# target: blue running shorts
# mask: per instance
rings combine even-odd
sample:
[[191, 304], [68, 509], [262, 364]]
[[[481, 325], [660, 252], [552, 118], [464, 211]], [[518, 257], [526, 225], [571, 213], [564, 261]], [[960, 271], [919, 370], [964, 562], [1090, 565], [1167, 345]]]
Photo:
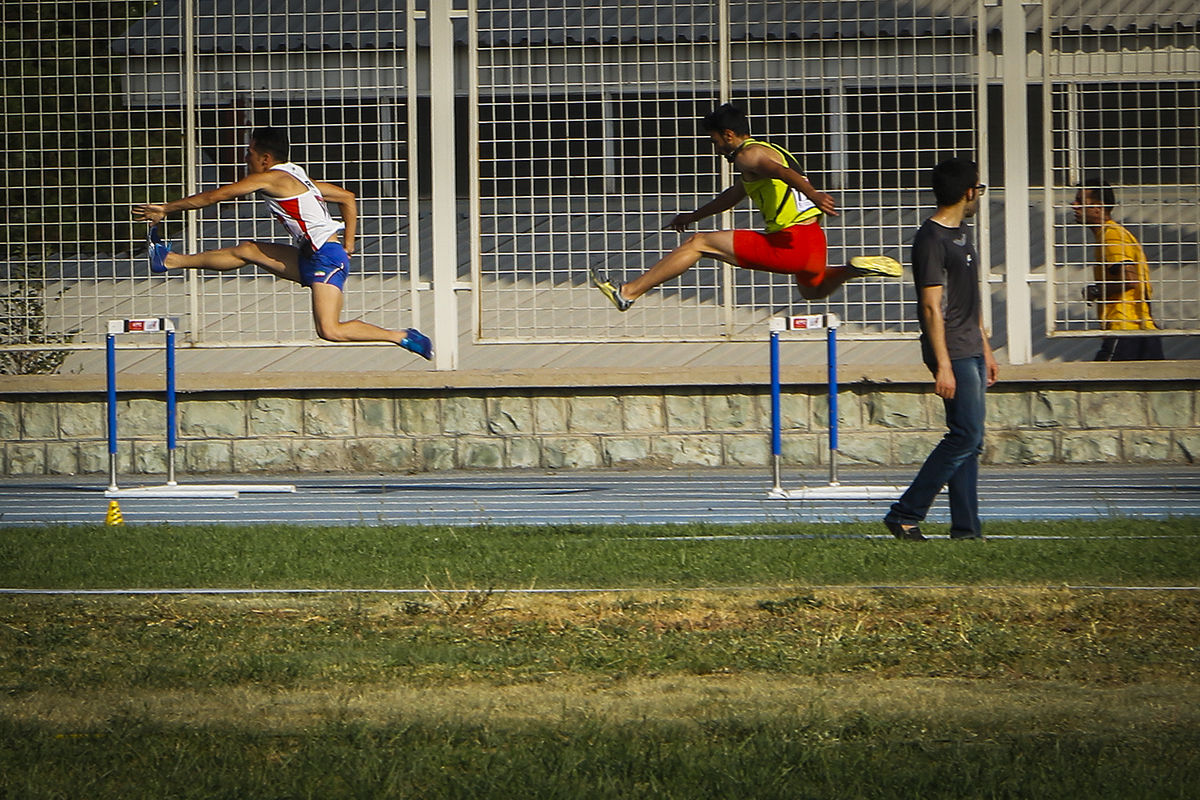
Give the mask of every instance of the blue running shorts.
[[342, 290], [349, 272], [349, 256], [339, 242], [328, 242], [315, 252], [307, 247], [300, 247], [299, 266], [301, 277], [301, 285], [308, 287], [315, 283], [324, 283], [333, 285]]

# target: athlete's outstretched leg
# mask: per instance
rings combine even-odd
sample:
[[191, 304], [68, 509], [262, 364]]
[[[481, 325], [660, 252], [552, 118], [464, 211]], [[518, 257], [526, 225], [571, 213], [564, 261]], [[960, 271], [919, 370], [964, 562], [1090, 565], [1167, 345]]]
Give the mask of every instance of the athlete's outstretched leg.
[[343, 291], [337, 286], [325, 283], [313, 283], [311, 287], [313, 316], [316, 332], [321, 339], [333, 342], [391, 342], [427, 359], [432, 357], [432, 342], [413, 327], [403, 331], [394, 331], [360, 320], [344, 321], [340, 319], [344, 300]]
[[342, 321], [340, 318], [344, 300], [343, 291], [336, 286], [322, 283], [315, 283], [311, 286], [312, 294], [312, 308], [316, 332], [321, 339], [334, 342], [362, 342], [381, 341], [399, 344], [404, 337], [404, 332], [392, 331], [361, 320]]
[[826, 268], [819, 282], [806, 284], [802, 275], [797, 275], [797, 283], [801, 296], [807, 300], [817, 300], [829, 296], [847, 281], [855, 278], [872, 277], [899, 278], [902, 273], [902, 265], [895, 260], [885, 256], [858, 256], [850, 259], [849, 263], [843, 266]]
[[683, 274], [705, 256], [736, 264], [733, 246], [733, 231], [717, 231], [696, 233], [641, 275], [621, 286], [621, 294], [626, 299], [634, 301], [647, 291]]
[[902, 274], [902, 267], [900, 263], [886, 256], [861, 256], [852, 258], [848, 265], [826, 268], [820, 278], [816, 282], [806, 281], [804, 274], [797, 274], [796, 280], [800, 295], [807, 300], [818, 300], [827, 297], [849, 280], [864, 277], [882, 277], [897, 278]]
[[733, 246], [734, 231], [697, 232], [637, 278], [623, 284], [615, 284], [592, 271], [592, 281], [614, 304], [621, 311], [627, 310], [635, 300], [651, 289], [681, 275], [704, 257], [709, 257], [730, 263], [737, 264]]
[[191, 254], [168, 252], [162, 260], [163, 265], [167, 270], [182, 269], [206, 269], [218, 271], [228, 271], [254, 264], [279, 277], [299, 283], [301, 279], [298, 263], [299, 252], [294, 246], [244, 241], [235, 246]]

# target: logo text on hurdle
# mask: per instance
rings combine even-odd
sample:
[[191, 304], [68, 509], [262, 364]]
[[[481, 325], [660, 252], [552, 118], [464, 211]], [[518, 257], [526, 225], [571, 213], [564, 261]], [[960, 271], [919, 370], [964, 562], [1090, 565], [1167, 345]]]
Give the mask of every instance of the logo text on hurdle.
[[176, 319], [168, 317], [160, 317], [158, 318], [142, 318], [118, 320], [109, 320], [108, 325], [108, 333], [112, 334], [133, 333], [154, 333], [175, 331], [177, 328]]
[[787, 330], [802, 330], [822, 328], [825, 327], [825, 322], [824, 315], [799, 315], [797, 316], [790, 316], [786, 319], [788, 323]]

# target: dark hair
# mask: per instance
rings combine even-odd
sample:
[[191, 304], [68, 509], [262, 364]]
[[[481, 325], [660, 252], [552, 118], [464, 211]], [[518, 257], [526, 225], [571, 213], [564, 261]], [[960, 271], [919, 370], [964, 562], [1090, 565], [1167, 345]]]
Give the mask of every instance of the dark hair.
[[288, 134], [285, 129], [276, 127], [261, 127], [252, 130], [249, 137], [250, 144], [257, 151], [271, 155], [278, 161], [286, 163], [289, 159], [289, 143]]
[[744, 112], [739, 108], [731, 104], [724, 104], [703, 117], [702, 124], [705, 132], [718, 132], [729, 130], [740, 136], [750, 136], [749, 122]]
[[938, 207], [952, 206], [962, 200], [969, 190], [977, 185], [978, 177], [978, 169], [975, 162], [963, 157], [954, 157], [943, 161], [933, 168], [931, 175], [931, 185]]
[[1112, 186], [1101, 174], [1095, 173], [1085, 175], [1078, 188], [1091, 192], [1094, 199], [1098, 199], [1101, 206], [1110, 212], [1116, 204], [1115, 192]]

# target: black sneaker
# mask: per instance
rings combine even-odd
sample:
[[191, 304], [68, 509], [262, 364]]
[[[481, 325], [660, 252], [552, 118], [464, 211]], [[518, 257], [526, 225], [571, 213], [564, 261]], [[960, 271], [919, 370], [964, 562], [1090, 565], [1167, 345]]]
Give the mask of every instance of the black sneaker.
[[917, 524], [906, 525], [896, 521], [885, 519], [884, 524], [894, 537], [898, 539], [912, 541], [928, 541]]

